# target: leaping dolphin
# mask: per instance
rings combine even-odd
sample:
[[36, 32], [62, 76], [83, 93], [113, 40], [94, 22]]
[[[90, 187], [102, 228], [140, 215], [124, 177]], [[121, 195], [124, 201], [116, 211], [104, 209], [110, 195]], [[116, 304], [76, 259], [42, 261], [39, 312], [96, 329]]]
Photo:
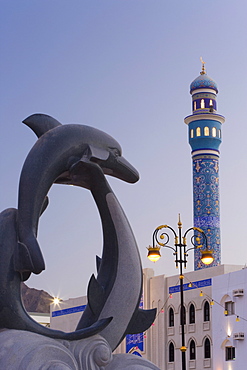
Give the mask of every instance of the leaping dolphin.
[[113, 317], [111, 323], [99, 333], [107, 340], [113, 351], [122, 340], [126, 334], [135, 334], [143, 332], [148, 329], [155, 319], [156, 309], [146, 310], [139, 309], [139, 305], [142, 292], [142, 268], [138, 248], [132, 231], [128, 221], [116, 197], [106, 179], [100, 167], [96, 164], [84, 159], [79, 162], [73, 170], [78, 174], [77, 181], [79, 181], [81, 173], [83, 183], [84, 173], [88, 173], [89, 186], [98, 208], [100, 215], [102, 224], [104, 240], [102, 259], [98, 263], [98, 274], [96, 279], [93, 274], [90, 280], [88, 288], [88, 304], [78, 324], [77, 330], [91, 325], [98, 320], [109, 316]]
[[11, 329], [24, 330], [32, 332], [57, 339], [72, 340], [77, 340], [91, 336], [101, 331], [111, 320], [111, 318], [99, 321], [89, 327], [73, 332], [67, 333], [60, 331], [50, 329], [39, 324], [30, 317], [23, 306], [21, 296], [21, 276], [14, 268], [14, 255], [16, 250], [17, 240], [17, 222], [18, 210], [11, 208], [0, 213], [0, 287], [0, 329]]
[[23, 279], [31, 272], [38, 274], [45, 269], [45, 265], [43, 257], [36, 238], [39, 218], [47, 193], [54, 182], [77, 185], [87, 187], [87, 179], [83, 182], [77, 183], [76, 175], [71, 179], [70, 173], [74, 166], [79, 162], [81, 158], [86, 158], [91, 161], [97, 163], [102, 169], [104, 173], [118, 178], [131, 183], [136, 182], [139, 178], [139, 174], [122, 156], [122, 151], [118, 142], [110, 136], [103, 132], [92, 127], [76, 124], [61, 125], [58, 121], [49, 116], [39, 114], [28, 117], [23, 122], [32, 128], [39, 138], [29, 153], [26, 159], [22, 169], [19, 186], [18, 217], [18, 246], [15, 259], [15, 269], [23, 275]]

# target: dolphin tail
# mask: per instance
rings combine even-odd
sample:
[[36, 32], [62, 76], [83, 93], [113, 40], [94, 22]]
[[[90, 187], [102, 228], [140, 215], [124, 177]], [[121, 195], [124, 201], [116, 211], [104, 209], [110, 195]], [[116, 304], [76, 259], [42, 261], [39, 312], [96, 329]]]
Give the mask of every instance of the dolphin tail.
[[154, 309], [145, 310], [138, 308], [137, 313], [133, 315], [132, 320], [131, 320], [125, 333], [125, 335], [128, 334], [137, 334], [141, 333], [145, 331], [151, 326], [155, 319], [157, 310], [156, 308]]
[[38, 138], [48, 131], [56, 127], [61, 125], [61, 123], [52, 117], [48, 115], [44, 114], [33, 114], [28, 117], [22, 121], [22, 122], [32, 129], [37, 136]]

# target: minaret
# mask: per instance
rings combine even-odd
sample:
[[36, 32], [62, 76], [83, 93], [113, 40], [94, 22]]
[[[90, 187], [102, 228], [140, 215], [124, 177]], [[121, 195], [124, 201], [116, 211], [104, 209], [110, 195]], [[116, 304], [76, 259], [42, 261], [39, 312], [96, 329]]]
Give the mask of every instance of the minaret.
[[188, 125], [189, 143], [192, 149], [193, 177], [193, 197], [194, 219], [194, 227], [198, 227], [202, 229], [207, 237], [208, 247], [213, 253], [214, 261], [209, 265], [205, 265], [200, 261], [201, 253], [201, 249], [195, 250], [194, 261], [194, 270], [220, 265], [221, 261], [220, 230], [219, 184], [219, 147], [221, 143], [221, 126], [225, 119], [222, 115], [217, 114], [216, 95], [218, 91], [216, 83], [206, 74], [205, 65], [201, 57], [202, 66], [202, 70], [197, 78], [190, 84], [190, 93], [192, 96], [192, 115], [185, 117], [184, 122]]

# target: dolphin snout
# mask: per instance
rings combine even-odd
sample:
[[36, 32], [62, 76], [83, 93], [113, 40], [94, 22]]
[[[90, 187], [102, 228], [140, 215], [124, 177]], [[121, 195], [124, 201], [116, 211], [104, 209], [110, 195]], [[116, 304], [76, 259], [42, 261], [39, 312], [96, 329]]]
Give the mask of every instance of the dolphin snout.
[[137, 170], [123, 157], [121, 156], [117, 157], [116, 158], [116, 165], [113, 170], [112, 176], [114, 176], [122, 180], [130, 183], [134, 183], [138, 181], [139, 179], [139, 174]]

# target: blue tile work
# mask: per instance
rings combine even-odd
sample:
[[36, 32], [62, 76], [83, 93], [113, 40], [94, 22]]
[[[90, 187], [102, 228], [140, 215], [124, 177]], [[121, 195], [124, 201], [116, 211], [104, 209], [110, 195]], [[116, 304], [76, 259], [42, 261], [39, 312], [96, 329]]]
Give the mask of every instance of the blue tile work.
[[193, 157], [193, 190], [194, 212], [194, 226], [202, 229], [207, 236], [208, 248], [213, 250], [214, 262], [208, 266], [202, 264], [200, 259], [201, 255], [201, 249], [195, 250], [194, 259], [194, 269], [197, 270], [201, 268], [210, 267], [219, 265], [221, 261], [220, 238], [220, 212], [219, 189], [219, 160], [217, 156], [209, 155], [202, 155]]
[[77, 306], [65, 309], [53, 311], [52, 313], [52, 317], [54, 317], [66, 315], [79, 312], [83, 312], [85, 310], [86, 306], [87, 305], [80, 305], [82, 306]]
[[[141, 356], [140, 352], [143, 352], [144, 350], [144, 333], [140, 333], [138, 334], [128, 334], [126, 337], [126, 353], [131, 353], [136, 355]], [[142, 296], [139, 307], [142, 309], [144, 308], [143, 296]]]
[[[185, 291], [195, 289], [201, 289], [204, 287], [211, 286], [212, 284], [212, 279], [210, 278], [208, 279], [206, 279], [198, 281], [192, 282], [192, 286], [190, 288], [189, 285], [191, 283], [183, 284], [183, 290]], [[177, 286], [173, 286], [169, 287], [169, 294], [172, 294], [180, 292], [180, 285], [175, 285]]]

